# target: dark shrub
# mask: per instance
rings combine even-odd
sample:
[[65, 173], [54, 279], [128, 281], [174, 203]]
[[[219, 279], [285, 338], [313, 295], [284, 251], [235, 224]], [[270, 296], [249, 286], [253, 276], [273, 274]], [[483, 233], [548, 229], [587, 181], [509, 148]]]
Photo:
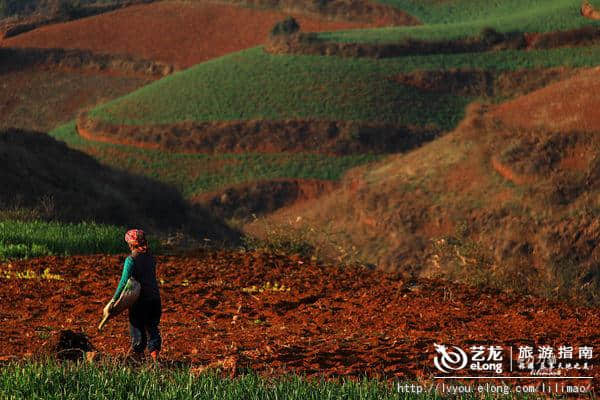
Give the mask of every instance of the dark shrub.
[[31, 12], [35, 9], [36, 5], [36, 0], [0, 0], [0, 17], [6, 17], [14, 15], [25, 14]]
[[79, 18], [84, 16], [81, 9], [81, 5], [78, 1], [68, 0], [61, 0], [58, 6], [58, 11], [59, 15], [63, 16], [69, 19], [74, 19]]
[[277, 23], [273, 28], [270, 34], [274, 36], [281, 35], [290, 35], [299, 31], [300, 27], [296, 20], [292, 17], [288, 17], [282, 21]]
[[501, 33], [490, 27], [486, 27], [481, 30], [480, 36], [483, 42], [488, 45], [492, 45], [497, 44], [503, 41], [505, 38], [504, 34]]
[[320, 9], [327, 7], [327, 6], [331, 0], [314, 0], [315, 5]]

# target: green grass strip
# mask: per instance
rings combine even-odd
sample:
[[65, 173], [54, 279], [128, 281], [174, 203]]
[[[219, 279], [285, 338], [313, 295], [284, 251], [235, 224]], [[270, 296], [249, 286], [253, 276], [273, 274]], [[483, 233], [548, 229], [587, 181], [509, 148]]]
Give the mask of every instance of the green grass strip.
[[[0, 369], [0, 398], [9, 400], [24, 399], [66, 400], [152, 399], [161, 400], [193, 399], [198, 400], [231, 400], [235, 399], [256, 400], [318, 400], [343, 399], [347, 400], [412, 399], [433, 399], [441, 397], [434, 391], [418, 395], [403, 393], [398, 390], [398, 383], [386, 383], [381, 381], [366, 379], [357, 380], [341, 379], [334, 381], [326, 381], [322, 379], [308, 379], [295, 376], [289, 376], [272, 379], [261, 378], [252, 372], [232, 379], [220, 377], [213, 373], [203, 374], [195, 376], [185, 369], [176, 370], [147, 368], [135, 370], [117, 365], [97, 366], [89, 364], [58, 364], [50, 362], [42, 363], [13, 364]], [[492, 399], [492, 395], [472, 394], [452, 397], [456, 399]], [[516, 395], [511, 398], [527, 398]]]
[[102, 225], [94, 223], [86, 223], [70, 224], [55, 222], [44, 222], [40, 221], [24, 222], [7, 220], [9, 221], [0, 221], [0, 259], [23, 258], [36, 257], [50, 255], [67, 255], [100, 253], [105, 254], [123, 253], [127, 251], [127, 247], [124, 241], [125, 228], [107, 225]]

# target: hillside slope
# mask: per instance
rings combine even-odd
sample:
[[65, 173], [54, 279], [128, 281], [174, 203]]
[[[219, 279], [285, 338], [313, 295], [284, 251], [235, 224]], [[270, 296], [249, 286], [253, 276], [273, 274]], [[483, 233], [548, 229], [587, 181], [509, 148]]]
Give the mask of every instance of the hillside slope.
[[[600, 275], [596, 261], [600, 255], [600, 226], [598, 222], [600, 186], [599, 164], [600, 156], [600, 124], [593, 111], [597, 109], [597, 99], [591, 94], [598, 90], [600, 70], [596, 68], [497, 107], [472, 106], [467, 117], [455, 131], [408, 154], [388, 158], [372, 168], [355, 171], [347, 177], [343, 188], [320, 200], [250, 225], [248, 231], [263, 234], [273, 222], [294, 221], [289, 228], [310, 226], [325, 237], [328, 232], [346, 232], [335, 239], [345, 248], [356, 245], [360, 257], [385, 269], [423, 276], [442, 276], [480, 283], [531, 289], [545, 295], [562, 294], [596, 301]], [[331, 238], [321, 237], [323, 243]]]
[[198, 233], [221, 238], [228, 230], [200, 210], [190, 210], [177, 191], [161, 183], [103, 166], [91, 157], [72, 149], [42, 133], [10, 129], [0, 132], [0, 186], [11, 189], [0, 191], [0, 203], [5, 215], [21, 215], [28, 210], [30, 215], [72, 222], [84, 220], [116, 224], [120, 226], [142, 226], [153, 229], [183, 229], [187, 227], [200, 226]]

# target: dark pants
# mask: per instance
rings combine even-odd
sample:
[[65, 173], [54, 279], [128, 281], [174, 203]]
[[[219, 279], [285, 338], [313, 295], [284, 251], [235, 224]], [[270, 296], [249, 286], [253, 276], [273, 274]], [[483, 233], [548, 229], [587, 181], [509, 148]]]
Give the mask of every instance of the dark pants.
[[137, 353], [142, 353], [147, 346], [150, 352], [161, 349], [161, 338], [158, 325], [160, 321], [162, 311], [160, 299], [142, 299], [135, 303], [129, 310], [129, 329], [131, 338], [132, 350]]

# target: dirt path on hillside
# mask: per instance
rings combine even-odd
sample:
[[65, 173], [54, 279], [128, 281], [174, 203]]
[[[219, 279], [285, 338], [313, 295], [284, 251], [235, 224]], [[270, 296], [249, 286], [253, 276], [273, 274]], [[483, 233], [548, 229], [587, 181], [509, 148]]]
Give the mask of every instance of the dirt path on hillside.
[[[393, 276], [363, 268], [359, 269], [316, 266], [305, 260], [255, 253], [218, 252], [189, 257], [162, 256], [158, 259], [164, 310], [162, 325], [165, 359], [188, 361], [200, 366], [219, 364], [233, 372], [247, 366], [267, 375], [293, 371], [310, 375], [341, 376], [369, 376], [428, 379], [441, 374], [434, 366], [434, 343], [462, 346], [465, 350], [474, 345], [504, 345], [504, 376], [524, 372], [510, 372], [507, 346], [562, 346], [600, 346], [600, 317], [597, 309], [570, 306], [530, 297], [476, 289], [440, 281], [426, 280], [403, 281]], [[58, 331], [68, 329], [86, 332], [99, 351], [115, 355], [125, 352], [128, 345], [124, 315], [111, 322], [100, 336], [96, 330], [103, 304], [115, 290], [124, 256], [98, 256], [65, 258], [50, 257], [1, 265], [0, 284], [0, 334], [3, 339], [0, 361], [34, 353]], [[47, 268], [63, 277], [61, 281], [5, 279], [6, 270], [41, 272]], [[600, 375], [596, 353], [591, 360], [585, 359], [591, 370], [563, 371], [569, 375]], [[454, 373], [460, 375], [469, 374], [466, 369]]]

